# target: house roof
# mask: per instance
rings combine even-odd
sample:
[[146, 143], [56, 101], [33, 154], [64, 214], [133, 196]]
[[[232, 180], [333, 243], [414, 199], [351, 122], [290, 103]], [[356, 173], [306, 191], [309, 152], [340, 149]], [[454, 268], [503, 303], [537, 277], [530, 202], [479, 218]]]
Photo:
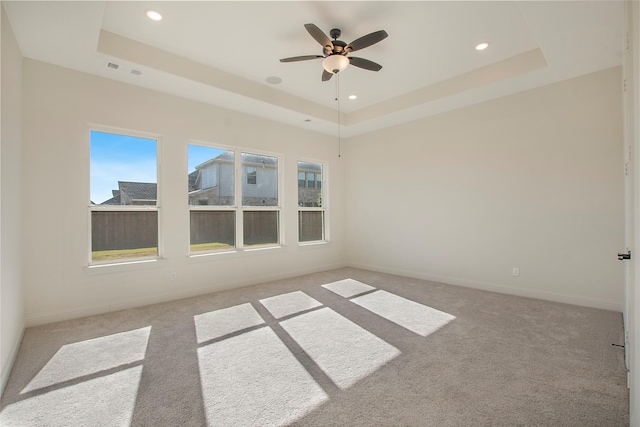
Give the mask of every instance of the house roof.
[[157, 201], [157, 183], [132, 182], [128, 181], [118, 181], [119, 190], [113, 190], [114, 197], [103, 202], [102, 205], [115, 205], [130, 204], [127, 202], [136, 201]]
[[[254, 154], [246, 153], [241, 153], [242, 164], [245, 165], [260, 166], [273, 167], [273, 168], [277, 167], [277, 158], [275, 157]], [[210, 164], [215, 163], [233, 163], [235, 155], [234, 151], [225, 151], [219, 155], [200, 164], [194, 167], [197, 170], [201, 169]]]
[[121, 199], [119, 194], [118, 194], [113, 197], [101, 203], [101, 205], [120, 205], [121, 203]]
[[132, 200], [157, 200], [157, 183], [130, 182], [126, 181], [118, 181], [119, 188], [120, 192], [120, 197], [126, 196], [128, 198]]
[[310, 162], [304, 162], [300, 161], [299, 163], [298, 161], [298, 170], [310, 171], [317, 172], [321, 172], [323, 167], [319, 164]]

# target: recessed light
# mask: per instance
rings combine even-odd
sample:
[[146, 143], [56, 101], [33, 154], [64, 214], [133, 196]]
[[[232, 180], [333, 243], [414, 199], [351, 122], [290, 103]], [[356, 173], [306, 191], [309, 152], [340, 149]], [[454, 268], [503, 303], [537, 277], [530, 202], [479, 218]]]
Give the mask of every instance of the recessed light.
[[266, 78], [266, 81], [271, 84], [278, 84], [282, 83], [282, 78], [281, 78], [277, 76], [270, 76]]
[[303, 121], [308, 122], [306, 123], [313, 121], [310, 119], [306, 119]]
[[357, 95], [350, 95], [347, 97], [351, 100], [353, 100], [357, 99]]
[[475, 46], [475, 49], [479, 51], [486, 49], [489, 45], [489, 43], [488, 42], [484, 42]]
[[152, 10], [147, 10], [146, 13], [147, 17], [155, 21], [160, 21], [164, 18], [162, 16], [159, 12]]

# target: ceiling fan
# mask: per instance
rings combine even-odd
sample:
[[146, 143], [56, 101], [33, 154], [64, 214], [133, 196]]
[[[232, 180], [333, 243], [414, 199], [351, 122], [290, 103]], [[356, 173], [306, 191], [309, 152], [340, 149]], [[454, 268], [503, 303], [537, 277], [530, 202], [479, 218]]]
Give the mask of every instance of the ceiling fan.
[[345, 69], [349, 64], [364, 69], [372, 71], [378, 71], [383, 67], [372, 61], [357, 57], [347, 57], [349, 53], [368, 47], [385, 39], [389, 35], [383, 30], [377, 31], [364, 36], [357, 39], [348, 44], [338, 39], [341, 34], [341, 29], [332, 29], [330, 32], [333, 41], [321, 30], [315, 24], [304, 24], [305, 27], [309, 33], [323, 48], [323, 55], [308, 55], [292, 57], [280, 59], [280, 62], [293, 62], [323, 58], [322, 62], [324, 70], [322, 76], [322, 81], [329, 81], [333, 75]]

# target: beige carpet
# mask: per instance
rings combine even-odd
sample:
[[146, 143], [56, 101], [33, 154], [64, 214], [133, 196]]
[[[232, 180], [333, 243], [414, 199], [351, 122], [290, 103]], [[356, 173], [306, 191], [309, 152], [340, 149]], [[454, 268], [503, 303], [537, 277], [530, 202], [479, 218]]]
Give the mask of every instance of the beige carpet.
[[612, 345], [623, 343], [622, 318], [620, 313], [510, 296], [347, 268], [215, 294], [27, 329], [1, 404], [0, 426], [262, 426], [273, 425], [360, 426], [628, 426], [628, 394], [622, 348]]

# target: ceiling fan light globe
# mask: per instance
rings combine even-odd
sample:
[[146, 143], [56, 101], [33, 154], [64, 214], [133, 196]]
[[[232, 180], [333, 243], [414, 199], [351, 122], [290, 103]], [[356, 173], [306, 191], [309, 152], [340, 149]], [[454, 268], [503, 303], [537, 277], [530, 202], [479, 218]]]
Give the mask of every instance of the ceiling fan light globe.
[[323, 60], [322, 64], [324, 69], [328, 72], [333, 74], [337, 73], [346, 69], [350, 62], [348, 58], [342, 55], [338, 54], [334, 54], [327, 57]]

